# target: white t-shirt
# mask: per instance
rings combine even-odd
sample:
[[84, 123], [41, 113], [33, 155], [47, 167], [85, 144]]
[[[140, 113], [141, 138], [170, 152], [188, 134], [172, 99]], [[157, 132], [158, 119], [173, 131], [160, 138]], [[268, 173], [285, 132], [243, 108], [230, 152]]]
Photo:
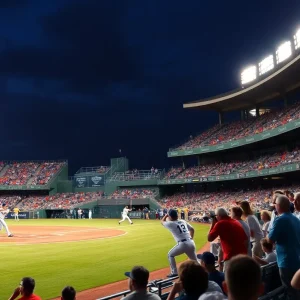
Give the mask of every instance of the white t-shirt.
[[266, 255], [264, 259], [265, 261], [269, 263], [276, 262], [277, 260], [277, 256], [275, 252], [273, 252], [266, 254]]
[[270, 220], [268, 231], [270, 232], [273, 226], [274, 221], [277, 216], [275, 213], [275, 210], [273, 210], [271, 214], [271, 222]]
[[248, 224], [251, 232], [252, 230], [254, 234], [254, 238], [251, 238], [251, 241], [254, 241], [259, 242], [263, 237], [264, 239], [264, 235], [261, 228], [257, 218], [253, 215], [248, 215], [246, 219], [247, 224]]
[[293, 216], [296, 216], [300, 221], [300, 212], [299, 212], [295, 210], [293, 214], [295, 215]]
[[163, 222], [163, 226], [170, 230], [176, 242], [178, 242], [184, 239], [190, 239], [191, 237], [189, 230], [193, 228], [190, 224], [183, 220], [178, 220], [174, 221], [167, 221]]
[[244, 230], [245, 234], [246, 233], [248, 240], [248, 255], [251, 256], [252, 256], [251, 246], [250, 239], [251, 238], [249, 225], [244, 221], [242, 220], [238, 220], [242, 226]]
[[126, 216], [128, 215], [129, 209], [125, 208], [123, 210], [123, 215]]
[[262, 227], [262, 231], [263, 231], [265, 237], [266, 237], [269, 231], [270, 221], [269, 221], [265, 223], [264, 223]]

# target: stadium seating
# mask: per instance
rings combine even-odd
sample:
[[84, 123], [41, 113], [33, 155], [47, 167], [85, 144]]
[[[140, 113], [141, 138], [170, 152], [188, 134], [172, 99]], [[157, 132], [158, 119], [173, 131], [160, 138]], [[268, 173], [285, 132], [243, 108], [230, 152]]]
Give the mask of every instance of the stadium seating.
[[282, 286], [281, 286], [265, 295], [259, 298], [259, 300], [283, 300], [287, 299], [287, 294], [286, 289]]
[[156, 192], [156, 190], [152, 189], [144, 189], [140, 188], [142, 189], [120, 189], [114, 192], [112, 195], [108, 196], [109, 199], [130, 199], [147, 198], [151, 198], [155, 196]]
[[0, 196], [0, 203], [6, 203], [8, 207], [12, 209], [13, 207], [17, 206], [23, 211], [29, 211], [39, 209], [69, 209], [76, 205], [85, 203], [95, 201], [103, 197], [103, 192], [95, 192], [85, 193], [79, 192], [81, 193], [60, 193], [50, 196], [30, 196], [23, 198], [19, 196]]
[[279, 152], [272, 154], [268, 154], [264, 155], [252, 160], [238, 161], [234, 161], [223, 163], [223, 162], [211, 164], [207, 164], [193, 167], [183, 170], [183, 168], [171, 168], [167, 173], [163, 179], [181, 179], [199, 177], [206, 177], [211, 176], [226, 175], [234, 173], [245, 173], [251, 171], [259, 171], [259, 170], [272, 168], [300, 161], [300, 152], [299, 148], [296, 148], [291, 151], [285, 151]]
[[276, 262], [266, 265], [261, 267], [262, 273], [262, 279], [264, 284], [265, 294], [267, 294], [272, 291], [276, 290], [277, 288], [281, 287], [282, 283], [280, 278], [278, 266]]
[[243, 121], [238, 121], [226, 124], [221, 125], [216, 125], [196, 137], [191, 139], [178, 147], [173, 148], [172, 150], [186, 150], [204, 146], [221, 144], [225, 142], [232, 141], [249, 136], [261, 133], [267, 130], [273, 129], [286, 124], [289, 122], [300, 118], [300, 103], [296, 103], [296, 104], [280, 110], [274, 110], [270, 112], [266, 113], [261, 116], [257, 118], [251, 117], [247, 120]]
[[17, 185], [15, 186], [26, 185], [46, 185], [59, 171], [67, 162], [12, 162], [7, 163], [2, 161], [0, 165], [0, 170], [2, 173], [0, 177], [0, 185], [5, 185], [10, 186]]
[[[244, 190], [234, 191], [226, 190], [218, 192], [212, 192], [210, 193], [206, 192], [190, 193], [181, 193], [170, 196], [163, 197], [160, 201], [162, 206], [168, 208], [183, 208], [185, 207], [189, 209], [189, 211], [206, 212], [212, 211], [219, 207], [223, 207], [229, 210], [232, 206], [236, 205], [236, 202], [246, 200], [250, 201], [253, 207], [258, 210], [264, 209], [268, 209], [270, 205], [271, 201], [272, 189], [256, 189], [252, 190]], [[296, 190], [299, 188], [296, 186], [285, 186], [281, 189], [288, 190]]]

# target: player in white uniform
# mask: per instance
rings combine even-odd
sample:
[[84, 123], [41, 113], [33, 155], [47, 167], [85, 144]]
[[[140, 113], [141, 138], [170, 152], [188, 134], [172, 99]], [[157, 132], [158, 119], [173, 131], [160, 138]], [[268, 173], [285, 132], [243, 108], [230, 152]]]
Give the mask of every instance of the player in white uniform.
[[8, 227], [4, 219], [6, 215], [7, 214], [9, 213], [9, 209], [7, 209], [5, 204], [2, 204], [0, 208], [0, 225], [1, 225], [0, 229], [1, 231], [2, 227], [4, 227], [8, 236], [9, 237], [13, 237], [13, 236], [10, 232]]
[[122, 220], [119, 221], [119, 226], [121, 222], [125, 221], [126, 218], [130, 223], [132, 225], [133, 223], [129, 217], [128, 216], [128, 212], [132, 210], [133, 209], [128, 209], [128, 206], [127, 206], [123, 209], [122, 216]]
[[[162, 225], [168, 229], [169, 229], [177, 243], [168, 253], [168, 257], [171, 269], [171, 273], [166, 277], [173, 277], [178, 276], [176, 264], [175, 257], [184, 253], [192, 260], [197, 261], [195, 246], [193, 239], [194, 234], [194, 230], [192, 226], [184, 220], [178, 220], [178, 214], [176, 210], [170, 209], [167, 215], [165, 215], [161, 221]], [[167, 221], [167, 219], [168, 218], [171, 220]]]

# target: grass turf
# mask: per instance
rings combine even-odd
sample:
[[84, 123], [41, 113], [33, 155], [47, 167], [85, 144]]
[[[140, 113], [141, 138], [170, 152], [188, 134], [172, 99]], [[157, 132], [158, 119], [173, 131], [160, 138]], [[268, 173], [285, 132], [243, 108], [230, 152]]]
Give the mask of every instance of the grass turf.
[[[35, 278], [36, 282], [35, 292], [44, 299], [49, 299], [59, 296], [60, 292], [65, 285], [72, 285], [79, 291], [126, 279], [123, 272], [130, 271], [133, 265], [143, 265], [151, 271], [157, 270], [168, 266], [167, 254], [170, 248], [174, 246], [175, 242], [170, 232], [164, 228], [159, 221], [149, 220], [135, 220], [132, 226], [125, 222], [119, 226], [116, 220], [75, 220], [51, 219], [49, 220], [22, 220], [18, 223], [8, 219], [8, 225], [21, 226], [81, 226], [118, 229], [126, 230], [126, 235], [109, 239], [105, 239], [86, 241], [47, 244], [19, 245], [7, 243], [0, 244], [1, 262], [1, 280], [0, 299], [8, 299], [22, 277], [29, 276]], [[193, 224], [196, 231], [195, 242], [198, 250], [205, 244], [208, 228], [200, 224]], [[179, 262], [187, 259], [184, 254], [175, 259]]]

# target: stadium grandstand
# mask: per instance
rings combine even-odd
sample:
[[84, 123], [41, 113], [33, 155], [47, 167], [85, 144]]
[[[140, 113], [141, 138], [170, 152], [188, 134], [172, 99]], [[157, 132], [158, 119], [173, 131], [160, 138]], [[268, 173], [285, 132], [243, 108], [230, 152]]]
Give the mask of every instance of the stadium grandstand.
[[[243, 71], [241, 75], [242, 88], [207, 99], [187, 103], [183, 105], [184, 109], [211, 110], [218, 112], [218, 124], [168, 150], [167, 156], [172, 160], [173, 167], [168, 170], [152, 167], [147, 170], [130, 169], [128, 159], [124, 157], [114, 158], [106, 166], [90, 167], [81, 167], [71, 178], [68, 173], [68, 161], [26, 161], [0, 162], [0, 202], [5, 203], [10, 208], [18, 207], [21, 211], [20, 218], [77, 218], [76, 210], [80, 208], [84, 211], [83, 216], [87, 215], [87, 210], [93, 210], [93, 218], [119, 218], [125, 205], [129, 205], [133, 209], [129, 214], [130, 218], [143, 218], [143, 210], [148, 207], [150, 218], [156, 218], [159, 210], [174, 208], [179, 211], [186, 210], [188, 219], [199, 222], [211, 222], [211, 212], [220, 207], [230, 210], [243, 200], [249, 201], [260, 221], [260, 210], [273, 210], [273, 191], [279, 189], [293, 193], [299, 191], [300, 159], [300, 30], [291, 42], [285, 43], [277, 49], [275, 53]], [[168, 293], [163, 294], [163, 290], [173, 285], [174, 279], [150, 284], [150, 289], [165, 299]], [[225, 122], [225, 113], [234, 112], [240, 116], [240, 120], [229, 123]], [[285, 293], [279, 284], [266, 292], [281, 295]], [[278, 274], [277, 264], [272, 270], [262, 272], [265, 281], [271, 272]], [[103, 299], [112, 299], [130, 293], [126, 291]], [[266, 295], [264, 299], [276, 299]], [[9, 213], [8, 218], [13, 218], [13, 214]]]

